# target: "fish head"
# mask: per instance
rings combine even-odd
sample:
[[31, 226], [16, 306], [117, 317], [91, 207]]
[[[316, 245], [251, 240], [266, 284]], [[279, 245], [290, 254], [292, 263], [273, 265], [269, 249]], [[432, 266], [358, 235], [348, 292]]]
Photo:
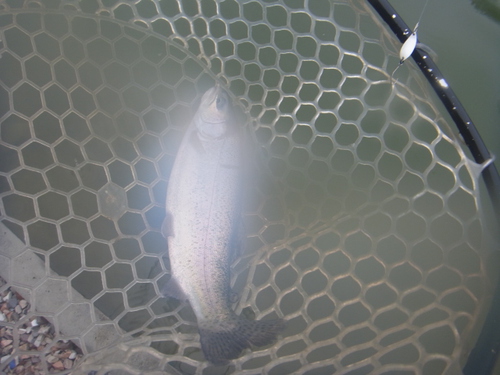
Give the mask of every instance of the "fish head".
[[228, 94], [218, 85], [210, 89], [203, 95], [197, 114], [197, 129], [201, 135], [207, 138], [219, 138], [224, 136], [227, 130], [227, 124], [230, 114], [230, 102]]

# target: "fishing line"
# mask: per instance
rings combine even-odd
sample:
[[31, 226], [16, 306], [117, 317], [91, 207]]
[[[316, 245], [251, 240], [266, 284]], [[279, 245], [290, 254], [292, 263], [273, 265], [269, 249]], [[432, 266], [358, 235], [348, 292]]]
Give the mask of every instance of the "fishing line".
[[398, 66], [396, 67], [391, 75], [390, 81], [393, 86], [393, 77], [395, 73], [398, 69], [411, 55], [415, 49], [417, 42], [417, 32], [419, 24], [423, 15], [428, 4], [429, 0], [426, 1], [416, 24], [413, 31], [401, 47], [399, 55], [400, 59]]

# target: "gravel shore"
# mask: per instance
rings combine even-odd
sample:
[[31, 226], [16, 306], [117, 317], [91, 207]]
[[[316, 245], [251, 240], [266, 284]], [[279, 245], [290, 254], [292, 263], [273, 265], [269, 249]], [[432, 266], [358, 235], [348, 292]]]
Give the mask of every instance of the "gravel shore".
[[[0, 295], [0, 371], [9, 374], [43, 375], [49, 373], [53, 374], [69, 372], [82, 356], [81, 351], [72, 341], [64, 340], [55, 340], [54, 326], [46, 319], [40, 316], [30, 316], [30, 304], [18, 293], [11, 288], [7, 288]], [[0, 280], [0, 287], [6, 283]]]

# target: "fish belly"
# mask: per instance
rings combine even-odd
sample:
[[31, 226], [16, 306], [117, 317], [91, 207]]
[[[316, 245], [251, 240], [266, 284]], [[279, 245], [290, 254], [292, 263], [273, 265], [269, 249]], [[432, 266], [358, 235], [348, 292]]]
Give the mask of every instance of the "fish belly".
[[169, 254], [173, 277], [182, 291], [190, 302], [199, 321], [212, 317], [216, 314], [228, 313], [227, 303], [229, 280], [229, 251], [236, 221], [240, 169], [238, 154], [238, 140], [234, 137], [227, 137], [218, 140], [204, 141], [193, 138], [198, 136], [193, 131], [183, 143], [176, 159], [169, 184], [167, 195], [167, 209], [171, 218], [171, 234], [168, 238]]

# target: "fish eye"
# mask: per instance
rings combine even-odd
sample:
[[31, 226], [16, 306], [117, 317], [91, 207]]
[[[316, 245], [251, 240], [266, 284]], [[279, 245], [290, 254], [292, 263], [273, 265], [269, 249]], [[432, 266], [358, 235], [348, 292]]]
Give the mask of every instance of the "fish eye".
[[223, 110], [227, 103], [227, 100], [225, 96], [223, 95], [218, 95], [216, 99], [216, 106], [218, 110]]

